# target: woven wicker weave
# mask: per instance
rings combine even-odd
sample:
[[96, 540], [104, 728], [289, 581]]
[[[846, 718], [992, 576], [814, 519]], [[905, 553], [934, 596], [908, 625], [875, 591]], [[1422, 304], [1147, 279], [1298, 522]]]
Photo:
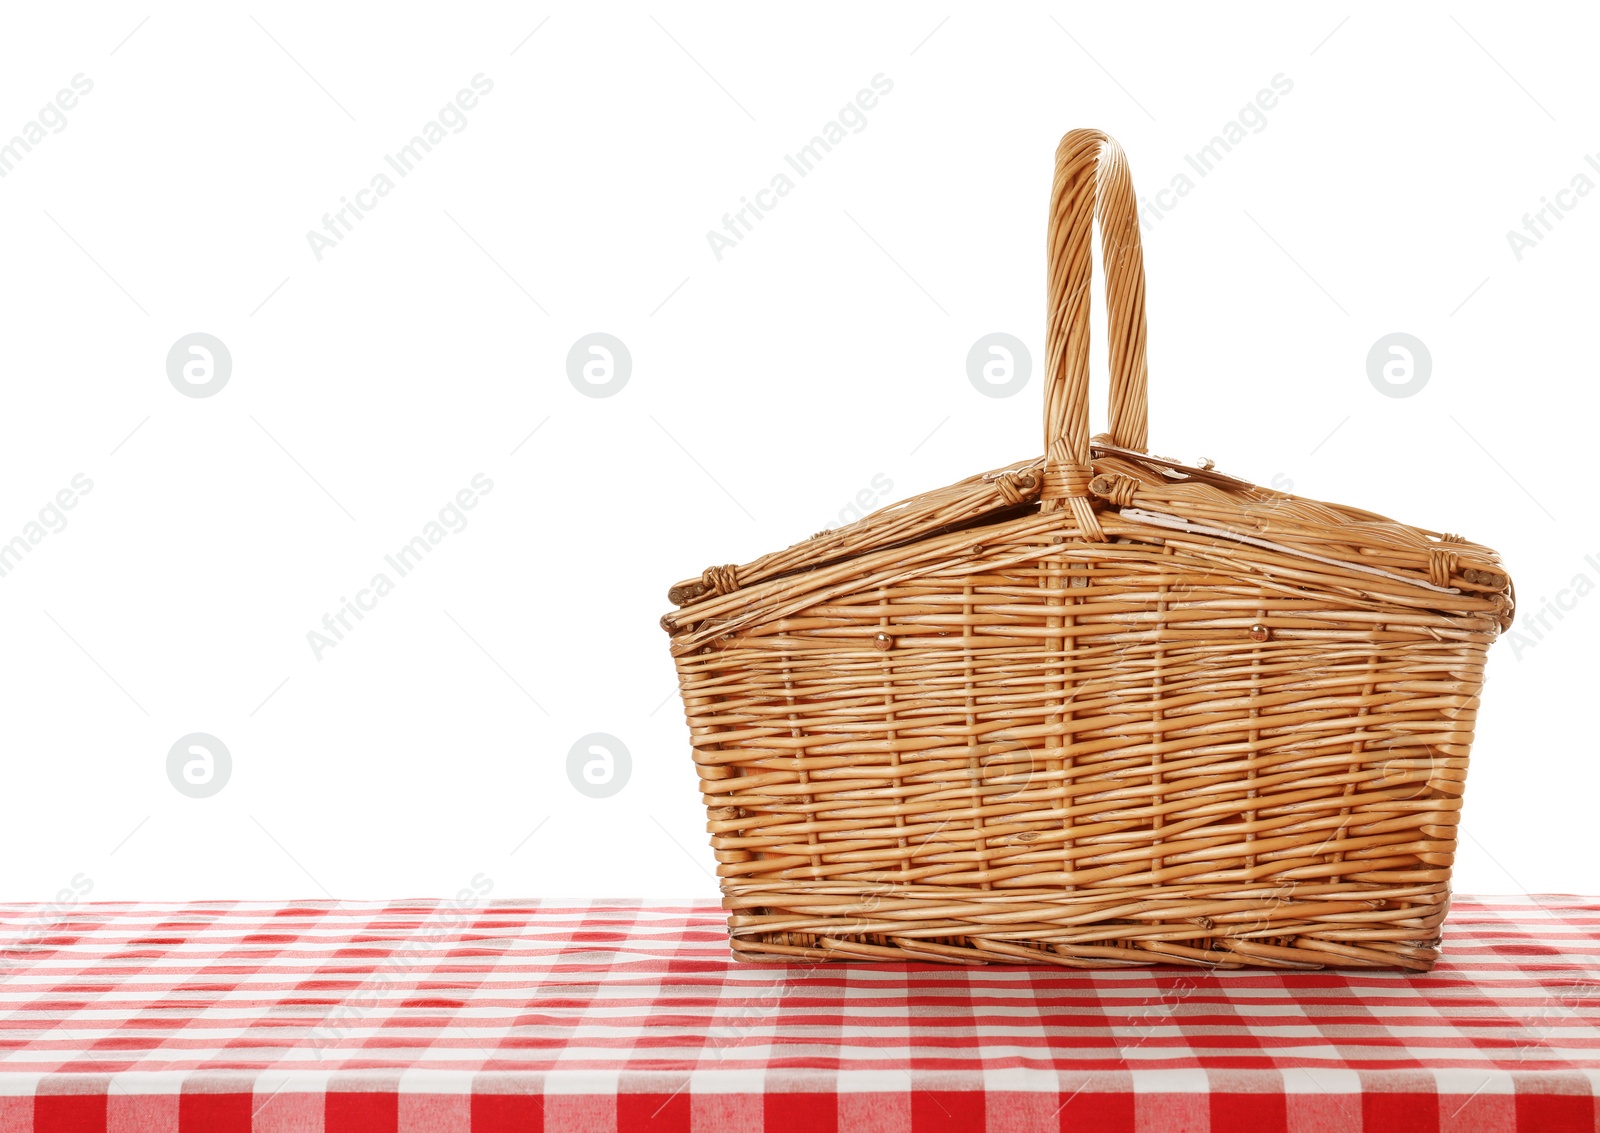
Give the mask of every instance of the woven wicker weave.
[[[1143, 261], [1130, 174], [1120, 147], [1101, 132], [1076, 130], [1059, 145], [1049, 221], [1045, 455], [916, 497], [743, 566], [716, 567], [672, 588], [671, 639], [735, 952], [745, 959], [1049, 963], [1081, 968], [1132, 965], [1429, 967], [1436, 959], [1487, 647], [1512, 619], [1512, 586], [1495, 552], [1474, 543], [1147, 455]], [[1088, 418], [1091, 229], [1098, 214], [1106, 270], [1111, 383], [1110, 434], [1090, 440]]]

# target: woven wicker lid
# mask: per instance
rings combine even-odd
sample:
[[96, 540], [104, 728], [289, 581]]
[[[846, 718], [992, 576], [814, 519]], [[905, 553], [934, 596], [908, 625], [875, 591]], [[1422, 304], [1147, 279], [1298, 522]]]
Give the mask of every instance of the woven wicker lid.
[[[1072, 538], [1098, 543], [1112, 537], [1105, 523], [1113, 515], [1120, 538], [1162, 539], [1165, 532], [1244, 542], [1427, 590], [1455, 594], [1465, 587], [1498, 596], [1501, 626], [1509, 626], [1514, 606], [1509, 579], [1494, 552], [1478, 544], [1355, 509], [1267, 489], [1202, 464], [1188, 464], [1147, 453], [1148, 399], [1144, 271], [1136, 204], [1127, 158], [1115, 141], [1099, 130], [1073, 130], [1058, 145], [1047, 227], [1047, 322], [1044, 406], [1044, 454], [897, 502], [856, 521], [741, 565], [714, 566], [671, 587], [668, 599], [681, 608], [661, 619], [678, 649], [796, 608], [839, 585], [840, 571], [856, 560], [869, 573], [875, 556], [938, 536], [946, 541], [968, 532], [981, 545], [983, 528], [1001, 522], [1053, 517], [1040, 531], [1070, 529]], [[1108, 433], [1090, 439], [1089, 307], [1093, 274], [1091, 237], [1099, 220], [1106, 293], [1110, 384]], [[917, 567], [901, 553], [895, 561], [906, 571]]]

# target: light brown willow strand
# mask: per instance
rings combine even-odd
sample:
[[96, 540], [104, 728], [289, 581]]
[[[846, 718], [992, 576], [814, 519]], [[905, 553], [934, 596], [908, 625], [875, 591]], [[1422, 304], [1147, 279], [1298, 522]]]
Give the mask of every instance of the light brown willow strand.
[[[1142, 453], [1143, 436], [1085, 438], [1084, 494], [1063, 508], [1046, 496], [1048, 457], [1024, 461], [913, 498], [745, 565], [717, 566], [671, 588], [678, 609], [665, 617], [736, 956], [790, 962], [900, 960], [1098, 968], [1154, 963], [1207, 967], [1384, 967], [1425, 970], [1437, 956], [1487, 649], [1515, 614], [1510, 578], [1495, 551], [1460, 537], [1253, 485], [1233, 475]], [[1082, 143], [1105, 203], [1125, 190], [1105, 145]], [[1144, 389], [1141, 364], [1112, 363], [1119, 390]], [[1128, 404], [1113, 391], [1113, 428], [1131, 428]], [[1113, 281], [1112, 313], [1132, 309]]]
[[1092, 275], [1091, 230], [1098, 215], [1102, 233], [1102, 253], [1107, 273], [1107, 315], [1111, 382], [1110, 413], [1112, 443], [1141, 453], [1146, 446], [1146, 388], [1144, 278], [1136, 208], [1126, 159], [1116, 142], [1097, 130], [1078, 130], [1065, 135], [1058, 149], [1048, 229], [1045, 436], [1046, 463], [1043, 496], [1045, 511], [1071, 507], [1081, 528], [1093, 539], [1099, 535], [1087, 497], [1089, 476], [1089, 316]]

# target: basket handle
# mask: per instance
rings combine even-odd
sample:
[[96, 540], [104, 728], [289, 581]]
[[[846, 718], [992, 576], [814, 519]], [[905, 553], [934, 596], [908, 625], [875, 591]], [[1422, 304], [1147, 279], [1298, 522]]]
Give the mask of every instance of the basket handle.
[[1116, 141], [1100, 130], [1078, 129], [1065, 134], [1058, 147], [1048, 226], [1048, 270], [1047, 377], [1044, 412], [1046, 455], [1041, 501], [1043, 511], [1071, 509], [1084, 536], [1097, 542], [1105, 539], [1090, 505], [1089, 366], [1089, 311], [1092, 276], [1091, 228], [1098, 215], [1105, 269], [1110, 365], [1110, 432], [1114, 445], [1143, 453], [1147, 447], [1147, 368], [1142, 247], [1132, 180], [1126, 156]]

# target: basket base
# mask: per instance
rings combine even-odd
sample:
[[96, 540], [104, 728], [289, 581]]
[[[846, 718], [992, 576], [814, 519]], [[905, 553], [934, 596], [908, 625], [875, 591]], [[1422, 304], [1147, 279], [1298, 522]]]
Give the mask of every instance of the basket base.
[[748, 893], [726, 896], [732, 951], [739, 961], [797, 964], [846, 961], [1045, 965], [1087, 969], [1169, 965], [1209, 969], [1253, 967], [1292, 970], [1343, 968], [1430, 970], [1439, 959], [1440, 929], [1448, 908], [1448, 891], [1438, 886], [1353, 890], [1348, 885], [1328, 884], [1289, 891], [1277, 886], [1248, 896], [1182, 895], [1168, 891], [1158, 895], [971, 892], [928, 893], [928, 887], [866, 894], [835, 891], [777, 895]]

